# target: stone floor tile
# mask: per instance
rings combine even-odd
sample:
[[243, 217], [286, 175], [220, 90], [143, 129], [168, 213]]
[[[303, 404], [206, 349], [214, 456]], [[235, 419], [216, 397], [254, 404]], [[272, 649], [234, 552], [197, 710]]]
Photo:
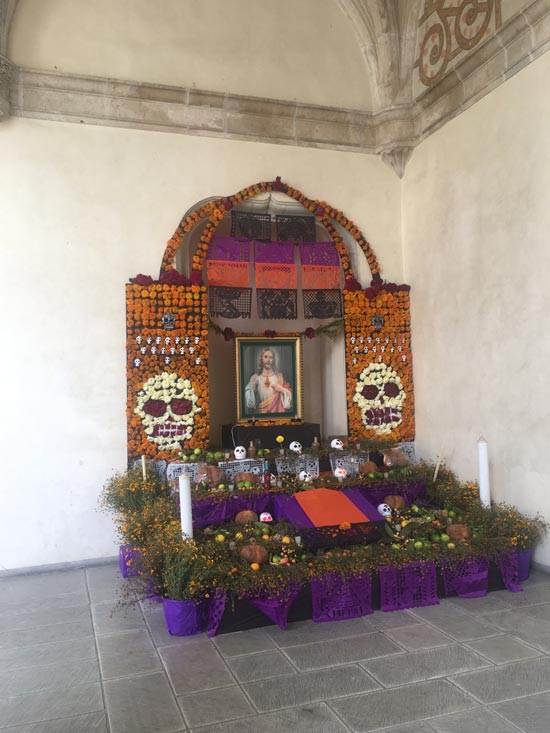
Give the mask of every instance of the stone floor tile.
[[463, 689], [485, 703], [494, 703], [541, 692], [550, 691], [550, 658], [544, 657], [535, 659], [498, 666], [489, 669], [470, 672], [449, 678]]
[[412, 616], [435, 625], [439, 622], [443, 622], [447, 620], [456, 620], [458, 621], [471, 618], [461, 608], [453, 604], [450, 599], [441, 599], [440, 604], [412, 608], [408, 611]]
[[404, 626], [411, 626], [411, 625], [423, 623], [422, 621], [405, 610], [398, 610], [396, 611], [388, 612], [376, 611], [368, 617], [369, 622], [377, 629], [383, 631]]
[[441, 620], [433, 625], [457, 641], [466, 641], [498, 635], [502, 633], [502, 631], [489, 623], [470, 617], [466, 617], [460, 620], [454, 619], [450, 619], [446, 622]]
[[74, 622], [58, 623], [47, 626], [38, 626], [34, 628], [14, 629], [0, 633], [0, 649], [10, 649], [24, 647], [34, 646], [38, 644], [47, 644], [94, 636], [94, 634], [89, 608], [87, 618]]
[[285, 653], [298, 670], [305, 671], [365, 660], [383, 656], [403, 654], [402, 649], [392, 642], [381, 632], [375, 632], [350, 638], [330, 640], [285, 648]]
[[280, 650], [274, 649], [236, 657], [228, 658], [226, 662], [232, 672], [240, 683], [258, 680], [267, 679], [278, 676], [292, 674], [295, 670]]
[[207, 726], [196, 729], [191, 733], [260, 733], [280, 733], [287, 730], [297, 733], [347, 733], [348, 730], [325, 703], [310, 705], [302, 705], [298, 707], [265, 714], [233, 722], [228, 722], [217, 725]]
[[506, 603], [515, 608], [537, 604], [550, 602], [550, 583], [534, 582], [536, 583], [523, 583], [523, 592], [511, 593], [505, 590], [493, 592], [495, 596], [498, 600], [502, 600]]
[[254, 715], [256, 712], [242, 691], [238, 686], [234, 686], [205, 691], [176, 699], [177, 700], [189, 727], [199, 726], [216, 723], [220, 723]]
[[14, 727], [7, 728], [7, 733], [107, 733], [108, 730], [105, 712], [101, 711], [82, 715], [69, 717]]
[[0, 578], [0, 608], [17, 604], [23, 604], [29, 601], [34, 601], [50, 597], [77, 592], [86, 592], [86, 582], [83, 570], [66, 570]]
[[191, 643], [184, 646], [162, 647], [159, 651], [168, 673], [169, 677], [177, 695], [183, 695], [193, 692], [203, 691], [215, 688], [234, 685], [235, 681], [224, 662], [213, 646], [209, 642], [196, 644]]
[[284, 631], [273, 625], [265, 629], [270, 638], [281, 648], [321, 641], [345, 638], [376, 631], [367, 619], [361, 618], [343, 621], [320, 623], [316, 623], [310, 620], [290, 623]]
[[[0, 622], [7, 628], [12, 628], [10, 622], [14, 620], [24, 625], [26, 623], [23, 617], [30, 613], [38, 614], [35, 620], [40, 620], [42, 613], [47, 620], [50, 611], [80, 607], [88, 608], [89, 600], [88, 592], [85, 587], [78, 591], [56, 596], [45, 596], [36, 598], [22, 602], [11, 602], [11, 599], [2, 596], [1, 586], [0, 588]], [[52, 622], [46, 621], [47, 626]]]
[[452, 605], [467, 613], [478, 617], [486, 613], [490, 613], [498, 611], [504, 611], [510, 609], [511, 605], [507, 602], [505, 594], [495, 598], [495, 593], [491, 592], [486, 595], [479, 598], [465, 598], [453, 597], [449, 600]]
[[503, 719], [493, 712], [483, 707], [478, 707], [464, 712], [438, 718], [432, 718], [429, 722], [433, 730], [437, 733], [483, 733], [517, 733], [516, 729], [506, 723]]
[[164, 673], [156, 673], [134, 677], [130, 677], [104, 682], [105, 698], [111, 733], [170, 733], [186, 729], [182, 716]]
[[468, 643], [467, 646], [487, 658], [495, 664], [502, 664], [540, 656], [541, 652], [506, 634], [498, 636], [475, 640]]
[[378, 688], [377, 683], [371, 678], [358, 665], [349, 665], [275, 678], [242, 685], [245, 691], [260, 712], [267, 712], [282, 708], [297, 706], [353, 694], [364, 692]]
[[135, 674], [154, 672], [163, 668], [157, 652], [146, 630], [135, 630], [108, 636], [97, 637], [97, 642], [102, 679], [110, 679]]
[[490, 707], [495, 711], [526, 733], [547, 733], [550, 728], [550, 693], [546, 693], [528, 696], [508, 702], [503, 702]]
[[120, 572], [118, 563], [104, 565], [85, 568], [88, 587], [90, 589], [94, 589], [107, 587], [114, 588], [119, 586], [123, 579]]
[[406, 723], [401, 725], [386, 727], [380, 730], [380, 733], [434, 733], [434, 730], [427, 721], [416, 721], [411, 723]]
[[92, 616], [95, 634], [99, 636], [130, 630], [145, 629], [145, 621], [139, 605], [122, 607], [113, 606], [111, 602], [91, 605]]
[[385, 634], [391, 639], [405, 648], [410, 651], [441, 646], [454, 643], [452, 639], [433, 627], [423, 624], [387, 630]]
[[55, 643], [20, 648], [0, 649], [0, 669], [9, 670], [53, 664], [60, 664], [80, 660], [97, 659], [96, 646], [93, 636], [87, 638]]
[[[35, 610], [29, 610], [20, 605], [0, 613], [0, 635], [6, 631], [15, 630], [35, 629], [39, 627], [60, 624], [74, 623], [80, 621], [86, 621], [90, 619], [90, 612], [87, 595], [81, 605], [57, 608], [49, 606], [42, 607], [38, 606]], [[83, 597], [78, 594], [78, 598], [81, 602]]]
[[462, 711], [477, 705], [473, 700], [446, 680], [434, 680], [390, 689], [380, 690], [349, 698], [332, 701], [330, 705], [350, 728], [358, 733], [399, 724], [423, 720], [431, 716]]
[[527, 613], [527, 609], [521, 609], [512, 611], [498, 612], [484, 616], [492, 624], [503, 631], [522, 640], [538, 649], [542, 650], [546, 653], [550, 653], [550, 622], [539, 619]]
[[8, 671], [0, 670], [0, 697], [5, 697], [43, 691], [50, 689], [62, 689], [77, 685], [98, 683], [100, 679], [98, 662], [94, 659], [76, 661], [54, 665], [40, 666]]
[[0, 700], [0, 726], [6, 727], [70, 716], [104, 710], [100, 684], [92, 684], [65, 688], [62, 694], [57, 690], [49, 690], [41, 692], [8, 697]]
[[473, 652], [459, 645], [452, 645], [390, 657], [362, 662], [361, 666], [385, 687], [393, 687], [440, 677], [446, 676], [460, 672], [470, 671], [489, 666], [488, 662]]
[[275, 645], [263, 628], [259, 628], [246, 631], [236, 632], [221, 635], [213, 638], [214, 643], [221, 654], [225, 657], [230, 657], [267, 650], [274, 649]]

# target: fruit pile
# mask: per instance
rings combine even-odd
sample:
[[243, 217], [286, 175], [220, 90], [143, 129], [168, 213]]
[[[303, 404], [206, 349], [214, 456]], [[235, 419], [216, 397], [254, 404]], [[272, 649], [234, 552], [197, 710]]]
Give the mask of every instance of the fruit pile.
[[413, 503], [410, 508], [404, 507], [394, 510], [386, 525], [386, 532], [392, 540], [392, 548], [398, 550], [406, 549], [412, 547], [417, 550], [445, 547], [450, 550], [456, 549], [457, 543], [466, 544], [470, 537], [477, 536], [477, 530], [471, 528], [465, 524], [462, 510], [458, 508], [448, 508], [439, 509], [432, 507], [423, 507]]

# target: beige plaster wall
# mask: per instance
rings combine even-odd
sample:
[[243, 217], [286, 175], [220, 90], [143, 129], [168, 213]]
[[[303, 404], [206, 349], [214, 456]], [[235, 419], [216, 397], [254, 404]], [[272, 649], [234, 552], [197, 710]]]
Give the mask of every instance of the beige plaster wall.
[[196, 88], [207, 90], [366, 110], [373, 109], [367, 68], [349, 21], [334, 0], [253, 0], [164, 0], [157, 2], [145, 0], [19, 0], [10, 36], [10, 56], [15, 63], [34, 68]]
[[[2, 510], [0, 514], [0, 570], [114, 555], [115, 545], [111, 518], [97, 512], [97, 498], [104, 481], [116, 469], [125, 468], [125, 321], [124, 282], [138, 272], [157, 274], [166, 242], [188, 206], [211, 195], [230, 194], [251, 183], [278, 175], [310, 196], [325, 199], [355, 220], [375, 247], [388, 280], [401, 280], [400, 182], [391, 169], [372, 156], [155, 133], [9, 118], [0, 131], [0, 219], [2, 223], [0, 311], [2, 346], [0, 376], [3, 387], [2, 474]], [[329, 425], [346, 424], [338, 398], [327, 404]], [[330, 365], [335, 378], [333, 393], [343, 388], [343, 355], [338, 375]]]
[[[542, 91], [548, 88], [550, 57], [547, 53], [429, 138], [415, 150], [403, 180], [404, 279], [412, 284], [412, 316], [418, 453], [433, 460], [442, 445], [449, 464], [463, 478], [477, 477], [476, 441], [481, 432], [488, 441], [493, 498], [508, 501], [529, 512], [539, 511], [550, 519], [548, 443], [550, 432], [550, 383], [547, 372], [550, 350], [548, 333], [550, 250], [548, 245], [550, 172], [550, 97]], [[550, 544], [546, 543], [537, 554], [537, 560], [550, 566]]]

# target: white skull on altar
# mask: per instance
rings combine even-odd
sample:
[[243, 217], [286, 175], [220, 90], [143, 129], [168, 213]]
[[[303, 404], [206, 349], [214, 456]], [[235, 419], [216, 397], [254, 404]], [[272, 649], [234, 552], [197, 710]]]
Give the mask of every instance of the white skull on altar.
[[400, 377], [392, 367], [382, 362], [378, 363], [373, 362], [363, 369], [357, 382], [353, 399], [357, 404], [361, 412], [362, 421], [365, 426], [372, 429], [378, 435], [387, 435], [401, 423], [403, 406], [406, 396]]
[[234, 450], [234, 456], [236, 460], [244, 460], [246, 457], [246, 448], [243, 446], [237, 446]]
[[262, 522], [267, 523], [273, 521], [273, 519], [272, 515], [268, 512], [262, 512], [259, 517], [259, 521]]
[[392, 510], [390, 506], [387, 504], [383, 503], [379, 505], [378, 504], [377, 510], [382, 516], [386, 517], [390, 517], [392, 514]]
[[348, 473], [348, 472], [345, 468], [341, 467], [336, 467], [334, 471], [334, 476], [340, 480], [347, 477]]
[[344, 445], [342, 440], [336, 438], [331, 441], [331, 448], [337, 450], [343, 450]]
[[298, 454], [301, 454], [302, 450], [302, 444], [297, 441], [292, 441], [289, 445], [289, 449], [294, 452]]
[[298, 477], [300, 481], [310, 483], [313, 479], [313, 478], [312, 474], [307, 471], [303, 470], [299, 473]]
[[158, 445], [161, 450], [179, 450], [183, 441], [187, 440], [192, 436], [195, 416], [202, 409], [197, 406], [198, 398], [189, 379], [184, 378], [173, 372], [162, 372], [147, 380], [137, 395], [137, 403], [134, 411], [141, 419], [148, 440]]

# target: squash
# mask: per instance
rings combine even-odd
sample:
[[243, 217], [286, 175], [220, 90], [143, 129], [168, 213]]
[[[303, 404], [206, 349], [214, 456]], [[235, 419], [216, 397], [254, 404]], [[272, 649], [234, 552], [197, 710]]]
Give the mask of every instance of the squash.
[[255, 522], [259, 521], [258, 515], [254, 511], [248, 510], [243, 510], [238, 512], [234, 520], [236, 524], [243, 524]]
[[258, 479], [258, 475], [254, 474], [250, 472], [240, 472], [235, 475], [234, 480], [235, 484], [242, 481], [249, 481], [255, 483]]
[[400, 447], [394, 447], [396, 448], [391, 448], [385, 451], [383, 461], [385, 466], [390, 468], [397, 467], [404, 467], [409, 465], [410, 461], [408, 456]]
[[225, 481], [225, 472], [217, 466], [204, 464], [206, 465], [200, 465], [197, 471], [196, 480], [198, 482], [204, 481], [215, 486]]
[[372, 461], [367, 461], [359, 464], [358, 468], [359, 472], [364, 474], [375, 473], [379, 471], [379, 469], [376, 463]]
[[259, 565], [265, 564], [268, 559], [268, 552], [263, 546], [259, 545], [247, 545], [242, 548], [240, 552], [241, 557], [250, 563], [256, 563]]
[[472, 536], [472, 532], [468, 526], [464, 524], [451, 524], [446, 527], [446, 532], [452, 540], [457, 540], [466, 539]]
[[406, 503], [403, 497], [399, 495], [389, 495], [383, 498], [383, 502], [389, 505], [392, 510], [398, 510], [406, 507]]

